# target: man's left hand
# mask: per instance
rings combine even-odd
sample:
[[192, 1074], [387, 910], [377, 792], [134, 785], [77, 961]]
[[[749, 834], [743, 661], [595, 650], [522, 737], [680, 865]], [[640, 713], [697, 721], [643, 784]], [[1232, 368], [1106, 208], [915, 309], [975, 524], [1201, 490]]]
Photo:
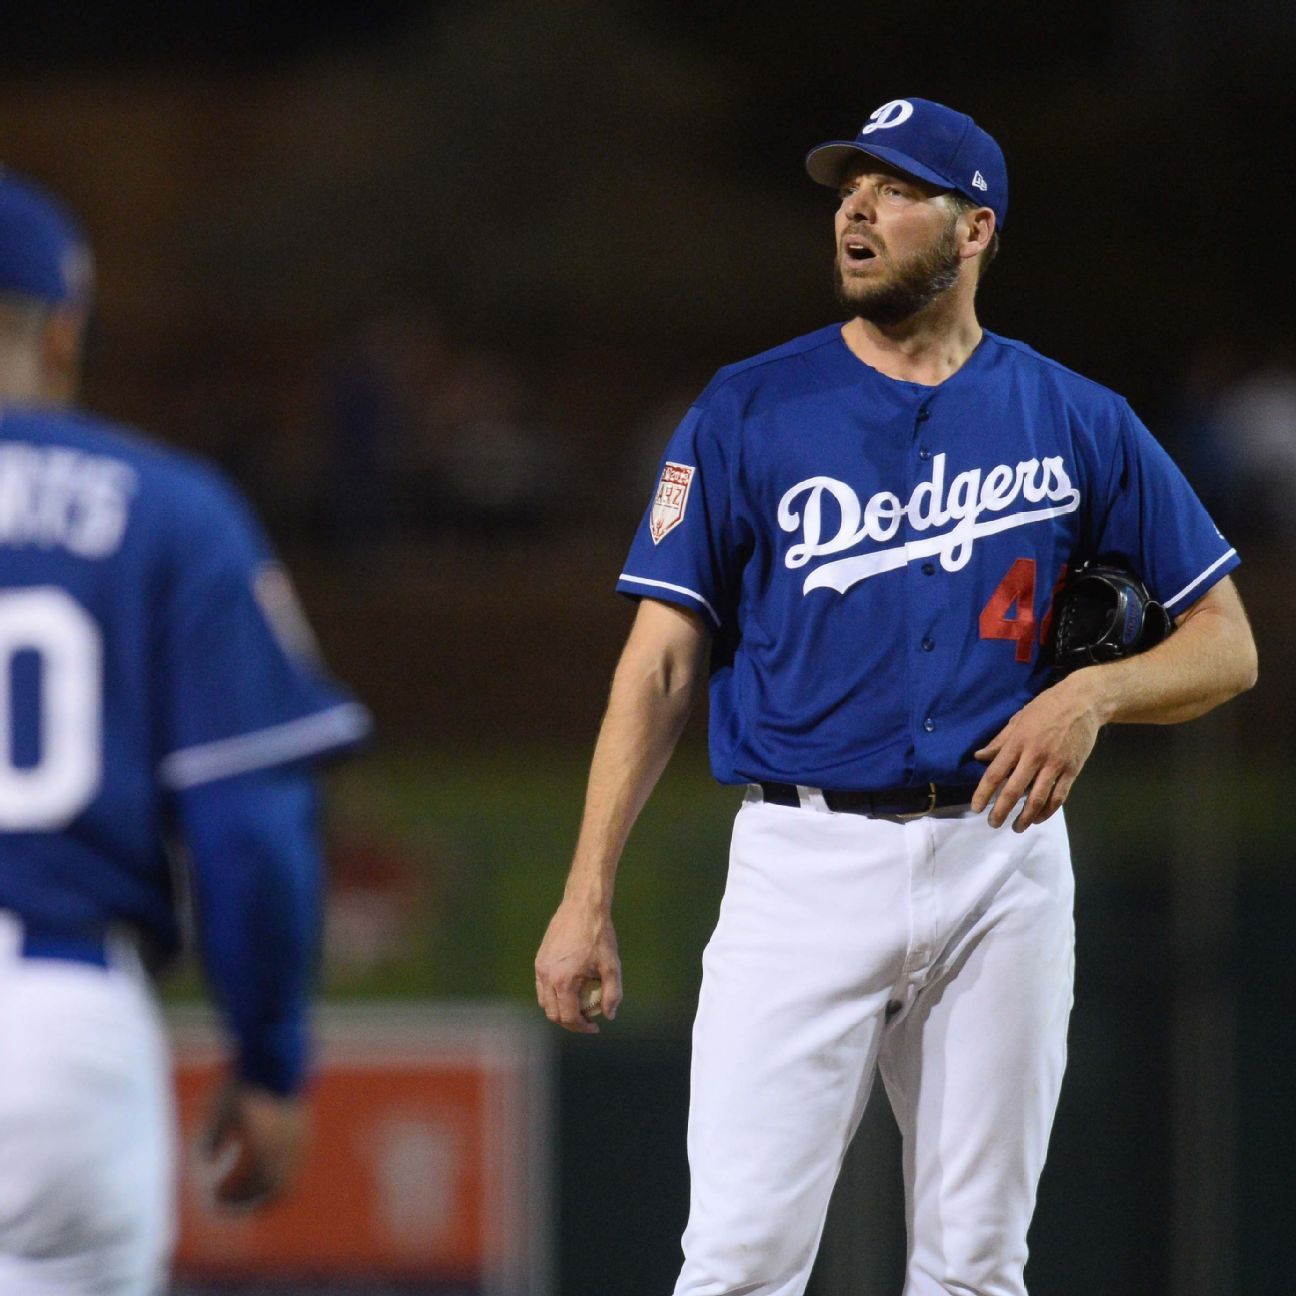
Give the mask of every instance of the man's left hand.
[[1087, 668], [1067, 677], [1026, 704], [990, 742], [973, 754], [977, 760], [991, 762], [972, 796], [972, 809], [979, 813], [993, 801], [988, 823], [997, 829], [1006, 822], [1013, 808], [1025, 795], [1026, 801], [1012, 826], [1019, 833], [1033, 824], [1044, 822], [1062, 806], [1093, 748], [1101, 725], [1094, 692], [1085, 676], [1094, 676], [1095, 668]]

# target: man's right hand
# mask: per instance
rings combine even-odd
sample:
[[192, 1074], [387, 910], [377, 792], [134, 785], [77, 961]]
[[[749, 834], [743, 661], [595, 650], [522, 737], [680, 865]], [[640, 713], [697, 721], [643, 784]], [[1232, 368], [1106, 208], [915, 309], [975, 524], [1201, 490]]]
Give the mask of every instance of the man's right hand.
[[621, 972], [615, 931], [609, 912], [565, 899], [552, 918], [535, 960], [537, 1000], [550, 1021], [576, 1033], [596, 1034], [599, 1026], [582, 1014], [579, 999], [581, 987], [586, 981], [599, 981], [602, 988], [601, 1011], [609, 1020], [614, 1018], [622, 996]]
[[550, 923], [535, 962], [537, 1000], [551, 1021], [575, 1033], [596, 1034], [599, 1028], [580, 1011], [580, 990], [587, 982], [600, 982], [602, 1014], [614, 1019], [622, 997], [620, 962], [610, 911], [615, 870], [630, 829], [675, 746], [703, 682], [710, 634], [699, 613], [644, 597], [617, 667], [591, 767], [582, 826], [563, 898]]
[[292, 1187], [306, 1151], [307, 1112], [302, 1098], [284, 1097], [232, 1077], [217, 1092], [198, 1148], [215, 1203], [223, 1208], [248, 1209], [272, 1202]]

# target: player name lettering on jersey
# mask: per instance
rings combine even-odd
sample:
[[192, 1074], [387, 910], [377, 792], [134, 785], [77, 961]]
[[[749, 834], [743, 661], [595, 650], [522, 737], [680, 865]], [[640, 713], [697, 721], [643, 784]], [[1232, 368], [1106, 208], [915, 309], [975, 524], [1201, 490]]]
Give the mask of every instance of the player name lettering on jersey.
[[[970, 560], [976, 538], [1075, 512], [1081, 495], [1070, 479], [1061, 456], [1024, 460], [1015, 465], [999, 464], [985, 472], [978, 467], [956, 474], [946, 487], [946, 454], [933, 457], [931, 478], [915, 487], [907, 502], [885, 489], [871, 496], [862, 506], [857, 491], [842, 481], [824, 476], [809, 477], [790, 488], [779, 501], [778, 520], [784, 532], [802, 532], [802, 541], [789, 547], [783, 561], [789, 569], [800, 569], [812, 559], [852, 549], [868, 541], [884, 544], [895, 538], [904, 520], [917, 533], [949, 526], [939, 534], [821, 564], [805, 577], [803, 595], [816, 588], [829, 588], [841, 593], [869, 577], [905, 566], [909, 561], [938, 556], [945, 571], [960, 571]], [[834, 504], [838, 524], [833, 534], [825, 535], [825, 496]], [[1048, 506], [1021, 510], [979, 521], [982, 514], [1001, 514], [1020, 501]]]
[[21, 442], [0, 443], [0, 544], [16, 547], [62, 548], [79, 557], [97, 559], [111, 555], [120, 546], [129, 516], [130, 500], [135, 487], [135, 472], [127, 463], [62, 447], [41, 447]]

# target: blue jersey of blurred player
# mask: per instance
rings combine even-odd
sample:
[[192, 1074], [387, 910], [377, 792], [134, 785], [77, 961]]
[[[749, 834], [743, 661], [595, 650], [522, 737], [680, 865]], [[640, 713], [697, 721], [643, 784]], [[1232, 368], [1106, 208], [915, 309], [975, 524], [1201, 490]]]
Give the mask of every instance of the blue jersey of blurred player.
[[53, 197], [14, 175], [0, 172], [0, 1290], [9, 1293], [150, 1293], [163, 1283], [172, 1234], [173, 1122], [167, 1051], [146, 967], [178, 949], [177, 874], [186, 872], [205, 969], [236, 1046], [231, 1078], [217, 1102], [206, 1142], [223, 1199], [243, 1203], [271, 1197], [290, 1181], [302, 1146], [307, 1004], [317, 935], [320, 879], [314, 761], [354, 744], [368, 728], [367, 712], [324, 677], [288, 584], [243, 499], [213, 469], [73, 409], [91, 284], [91, 256], [74, 220]]

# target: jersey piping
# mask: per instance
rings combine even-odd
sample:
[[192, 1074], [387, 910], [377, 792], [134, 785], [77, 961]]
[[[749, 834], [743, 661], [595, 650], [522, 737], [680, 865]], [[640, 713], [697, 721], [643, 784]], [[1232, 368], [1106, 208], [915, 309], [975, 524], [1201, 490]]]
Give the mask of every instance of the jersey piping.
[[158, 764], [160, 782], [174, 790], [180, 790], [227, 777], [291, 762], [358, 741], [368, 733], [371, 724], [367, 710], [358, 703], [344, 703], [324, 711], [269, 728], [173, 752]]
[[1173, 605], [1177, 603], [1209, 577], [1223, 564], [1236, 554], [1234, 547], [1230, 549], [1181, 590], [1165, 602], [1164, 606], [1169, 610]]
[[721, 624], [720, 618], [712, 606], [701, 594], [686, 587], [661, 580], [640, 577], [624, 572], [619, 576], [620, 580], [652, 587], [664, 589], [685, 595], [697, 601], [708, 613], [718, 628]]

